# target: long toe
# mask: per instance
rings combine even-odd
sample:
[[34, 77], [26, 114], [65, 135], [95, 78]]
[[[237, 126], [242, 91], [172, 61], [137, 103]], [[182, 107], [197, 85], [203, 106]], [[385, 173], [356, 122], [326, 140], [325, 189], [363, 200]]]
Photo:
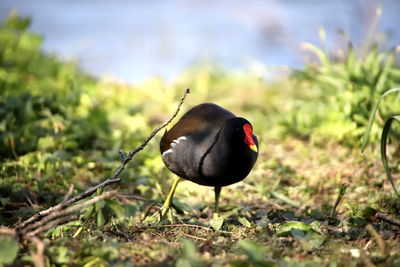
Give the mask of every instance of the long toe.
[[168, 217], [170, 217], [172, 216], [172, 211], [169, 207], [164, 206], [158, 210], [153, 214], [151, 216], [147, 216], [142, 220], [142, 224], [146, 226], [151, 225], [155, 225], [160, 223], [166, 219], [166, 217], [167, 213], [171, 213]]

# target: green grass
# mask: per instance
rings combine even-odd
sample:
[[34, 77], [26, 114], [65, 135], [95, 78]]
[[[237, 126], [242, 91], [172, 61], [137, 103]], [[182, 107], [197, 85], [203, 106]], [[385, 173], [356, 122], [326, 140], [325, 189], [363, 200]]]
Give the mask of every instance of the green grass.
[[[112, 187], [120, 193], [111, 200], [104, 200], [88, 208], [80, 219], [54, 228], [39, 236], [46, 244], [45, 256], [47, 264], [53, 266], [147, 266], [151, 265], [174, 266], [249, 266], [336, 266], [391, 265], [400, 264], [399, 228], [379, 220], [375, 215], [377, 211], [399, 220], [400, 201], [386, 180], [377, 146], [385, 120], [399, 113], [398, 97], [392, 95], [380, 104], [368, 147], [364, 153], [360, 153], [361, 138], [366, 129], [371, 112], [381, 94], [400, 84], [400, 69], [394, 51], [383, 51], [373, 46], [359, 54], [359, 50], [350, 46], [341, 60], [332, 60], [329, 53], [310, 45], [306, 47], [319, 57], [319, 64], [309, 65], [273, 83], [264, 81], [254, 73], [232, 73], [216, 68], [199, 68], [188, 70], [170, 84], [154, 77], [135, 85], [94, 79], [77, 68], [76, 64], [62, 61], [40, 51], [41, 37], [27, 30], [29, 20], [12, 15], [0, 28], [0, 225], [12, 228], [20, 220], [26, 219], [34, 213], [61, 202], [72, 183], [77, 194], [111, 176], [119, 165], [119, 149], [129, 151], [139, 145], [152, 131], [172, 114], [184, 89], [190, 87], [192, 92], [185, 102], [181, 114], [196, 104], [207, 101], [219, 104], [250, 120], [260, 141], [259, 159], [250, 175], [242, 182], [223, 188], [221, 195], [221, 210], [224, 218], [223, 225], [211, 220], [214, 194], [211, 189], [188, 182], [181, 183], [176, 191], [175, 203], [185, 214], [176, 216], [177, 222], [159, 227], [140, 227], [138, 223], [152, 202], [164, 200], [174, 178], [161, 161], [157, 136], [128, 165], [121, 176], [122, 182]], [[36, 246], [24, 240], [18, 247], [8, 234], [0, 234], [0, 263], [32, 264], [31, 253]], [[394, 127], [389, 131], [394, 141], [387, 147], [395, 185], [399, 188], [398, 128]]]

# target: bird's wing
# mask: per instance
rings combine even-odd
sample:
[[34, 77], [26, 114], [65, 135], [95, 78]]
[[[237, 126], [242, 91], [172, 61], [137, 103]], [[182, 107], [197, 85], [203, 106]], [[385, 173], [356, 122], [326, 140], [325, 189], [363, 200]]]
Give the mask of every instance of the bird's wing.
[[199, 133], [208, 131], [219, 130], [224, 122], [229, 119], [235, 117], [235, 115], [229, 111], [217, 105], [209, 103], [204, 103], [206, 104], [201, 104], [194, 107], [182, 116], [182, 117], [170, 130], [165, 132], [160, 142], [160, 149], [161, 153], [162, 153], [169, 149], [172, 142], [183, 136], [187, 136], [195, 133]]

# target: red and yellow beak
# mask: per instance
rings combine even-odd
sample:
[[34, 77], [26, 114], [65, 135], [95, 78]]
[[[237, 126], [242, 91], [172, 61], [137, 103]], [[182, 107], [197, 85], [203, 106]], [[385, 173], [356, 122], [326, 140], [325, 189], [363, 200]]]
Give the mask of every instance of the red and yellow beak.
[[251, 149], [255, 152], [258, 152], [258, 149], [256, 145], [255, 144], [253, 145], [249, 145], [250, 149]]
[[253, 137], [253, 130], [251, 125], [247, 123], [243, 126], [243, 128], [245, 133], [245, 137], [244, 141], [247, 146], [252, 150], [257, 153], [258, 151], [258, 149]]

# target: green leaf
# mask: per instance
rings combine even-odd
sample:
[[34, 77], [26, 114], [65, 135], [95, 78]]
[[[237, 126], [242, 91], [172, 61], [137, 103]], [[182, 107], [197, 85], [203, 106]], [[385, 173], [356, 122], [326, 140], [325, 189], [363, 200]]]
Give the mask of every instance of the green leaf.
[[97, 213], [97, 225], [101, 227], [102, 226], [105, 224], [105, 219], [103, 214], [102, 209], [99, 209]]
[[238, 244], [244, 251], [251, 261], [263, 261], [264, 259], [265, 249], [266, 248], [261, 245], [249, 240], [241, 240]]
[[96, 211], [98, 211], [104, 208], [105, 204], [105, 201], [103, 200], [101, 200], [99, 201], [94, 204], [95, 206]]
[[316, 208], [317, 209], [312, 209], [309, 213], [310, 216], [315, 219], [320, 220], [326, 220], [327, 218], [327, 217], [320, 209]]
[[238, 221], [244, 226], [248, 228], [252, 227], [251, 226], [251, 223], [244, 217], [239, 217]]
[[195, 245], [192, 241], [188, 240], [183, 240], [183, 242], [180, 259], [177, 261], [176, 266], [181, 267], [199, 266], [201, 265], [199, 259], [199, 253]]
[[255, 266], [265, 267], [276, 266], [275, 262], [265, 260], [266, 251], [265, 247], [259, 244], [249, 240], [240, 240], [238, 244], [239, 246], [244, 252], [249, 259], [254, 265]]
[[306, 224], [302, 222], [298, 221], [291, 221], [282, 225], [277, 232], [277, 236], [281, 237], [288, 236], [291, 232], [292, 228], [303, 231], [308, 231], [312, 229], [312, 227], [310, 224]]
[[290, 232], [293, 237], [298, 240], [304, 239], [306, 235], [304, 232], [295, 228], [291, 228], [291, 231]]
[[393, 116], [386, 120], [386, 121], [383, 128], [381, 140], [381, 158], [383, 165], [385, 169], [386, 175], [390, 182], [395, 192], [398, 197], [400, 196], [397, 190], [392, 177], [390, 168], [387, 160], [387, 156], [386, 149], [387, 141], [392, 123], [395, 120], [399, 122], [400, 122], [400, 116]]
[[271, 194], [273, 197], [278, 199], [284, 202], [289, 205], [293, 206], [294, 207], [300, 207], [300, 203], [291, 199], [284, 195], [280, 193], [273, 191], [272, 190]]
[[370, 134], [376, 114], [379, 105], [382, 100], [388, 95], [392, 93], [399, 92], [400, 92], [400, 88], [392, 88], [381, 95], [374, 107], [372, 112], [371, 112], [367, 127], [367, 128], [362, 138], [361, 151], [363, 152], [365, 149], [368, 143]]
[[318, 233], [314, 231], [310, 232], [308, 232], [306, 236], [309, 241], [311, 244], [313, 249], [318, 248], [322, 245], [327, 238], [326, 236]]
[[124, 207], [124, 212], [125, 216], [130, 217], [134, 216], [138, 211], [139, 209], [137, 206], [129, 204], [125, 204]]
[[94, 212], [95, 212], [94, 209], [94, 205], [90, 205], [92, 206], [89, 206], [85, 213], [82, 216], [83, 218], [88, 219], [93, 216]]
[[16, 258], [19, 250], [19, 246], [17, 241], [16, 241], [10, 236], [3, 237], [5, 236], [1, 237], [0, 238], [0, 263], [7, 264], [12, 264]]
[[198, 258], [198, 253], [197, 249], [192, 241], [188, 240], [184, 240], [183, 242], [182, 253], [185, 258], [188, 258], [194, 260]]
[[98, 189], [97, 187], [96, 194], [97, 195], [101, 195], [104, 191], [104, 187], [99, 187]]
[[110, 208], [113, 214], [119, 218], [119, 219], [123, 219], [125, 216], [124, 208], [123, 208], [121, 204], [116, 201], [108, 199], [107, 198], [106, 202]]
[[320, 234], [312, 229], [309, 230], [305, 232], [295, 228], [292, 228], [290, 232], [293, 237], [294, 238], [300, 243], [302, 247], [305, 251], [309, 251], [316, 248], [320, 247], [326, 239], [325, 235]]
[[219, 216], [220, 217], [214, 218], [210, 221], [210, 223], [211, 227], [215, 230], [218, 231], [222, 227], [224, 220], [224, 218]]

